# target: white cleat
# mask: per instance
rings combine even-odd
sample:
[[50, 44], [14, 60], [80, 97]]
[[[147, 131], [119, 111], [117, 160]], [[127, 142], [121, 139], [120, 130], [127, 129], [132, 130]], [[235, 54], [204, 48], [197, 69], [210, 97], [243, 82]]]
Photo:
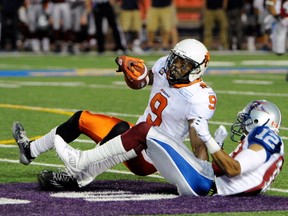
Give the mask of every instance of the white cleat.
[[69, 173], [74, 177], [76, 177], [78, 174], [79, 173], [83, 171], [83, 170], [78, 167], [79, 160], [81, 155], [81, 151], [73, 148], [64, 141], [61, 136], [57, 135], [56, 135], [54, 139], [54, 143], [55, 149], [59, 157], [64, 163]]

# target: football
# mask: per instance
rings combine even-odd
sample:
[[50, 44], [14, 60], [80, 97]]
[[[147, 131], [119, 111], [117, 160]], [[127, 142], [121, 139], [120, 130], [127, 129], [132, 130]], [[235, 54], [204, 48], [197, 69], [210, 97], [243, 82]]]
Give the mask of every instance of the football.
[[149, 82], [149, 80], [148, 71], [146, 66], [144, 63], [140, 63], [143, 65], [139, 66], [140, 65], [134, 65], [133, 67], [135, 71], [134, 70], [134, 74], [138, 77], [132, 79], [130, 76], [125, 73], [124, 74], [124, 78], [127, 85], [132, 89], [141, 89], [145, 87]]

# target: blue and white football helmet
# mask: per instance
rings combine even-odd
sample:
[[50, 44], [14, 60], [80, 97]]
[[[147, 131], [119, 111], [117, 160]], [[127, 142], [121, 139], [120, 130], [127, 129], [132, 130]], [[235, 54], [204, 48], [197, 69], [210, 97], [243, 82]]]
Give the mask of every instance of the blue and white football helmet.
[[[257, 100], [250, 102], [243, 110], [238, 113], [237, 118], [235, 122], [231, 127], [231, 139], [236, 142], [240, 141], [239, 140], [238, 138], [244, 135], [244, 136], [248, 134], [253, 128], [260, 126], [267, 126], [276, 133], [277, 133], [278, 135], [281, 122], [281, 113], [278, 107], [274, 104], [268, 101], [264, 100]], [[236, 139], [235, 136], [237, 137]]]

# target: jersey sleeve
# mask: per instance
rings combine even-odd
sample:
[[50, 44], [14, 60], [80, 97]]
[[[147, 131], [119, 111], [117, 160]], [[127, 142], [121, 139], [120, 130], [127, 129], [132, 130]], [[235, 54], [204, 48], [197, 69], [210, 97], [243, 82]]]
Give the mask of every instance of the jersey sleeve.
[[267, 155], [266, 161], [269, 159], [272, 154], [276, 153], [280, 153], [281, 149], [282, 142], [279, 136], [273, 131], [268, 127], [264, 126], [265, 127], [260, 126], [262, 127], [257, 127], [255, 128], [249, 133], [248, 138], [249, 146], [253, 144], [257, 144], [262, 146], [265, 150]]
[[192, 119], [196, 117], [201, 117], [205, 119], [209, 119], [213, 116], [216, 109], [216, 105], [217, 99], [215, 92], [210, 87], [206, 87], [206, 89], [204, 89], [200, 92], [197, 92], [197, 97], [193, 98], [193, 99], [190, 105], [190, 110], [188, 114], [187, 119]]
[[257, 169], [261, 164], [265, 163], [266, 155], [266, 153], [264, 149], [263, 149], [259, 151], [255, 151], [248, 149], [246, 149], [242, 151], [234, 158], [239, 162], [241, 169], [241, 174]]

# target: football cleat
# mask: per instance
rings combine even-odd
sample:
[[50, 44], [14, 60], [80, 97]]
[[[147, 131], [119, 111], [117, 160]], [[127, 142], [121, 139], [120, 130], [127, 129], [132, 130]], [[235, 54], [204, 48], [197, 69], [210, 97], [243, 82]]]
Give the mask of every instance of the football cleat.
[[73, 148], [64, 141], [61, 136], [57, 135], [56, 135], [54, 139], [54, 144], [57, 154], [61, 160], [62, 160], [66, 167], [68, 172], [73, 176], [76, 177], [78, 173], [82, 172], [82, 169], [79, 168], [78, 165], [81, 154], [81, 151]]
[[14, 122], [12, 126], [12, 133], [14, 138], [18, 145], [20, 152], [20, 157], [19, 161], [23, 164], [26, 165], [30, 164], [33, 159], [35, 159], [35, 158], [31, 156], [30, 147], [30, 141], [26, 134], [26, 131], [25, 131], [23, 126], [18, 122]]
[[74, 178], [65, 172], [56, 172], [44, 170], [38, 176], [38, 182], [41, 190], [51, 191], [60, 190], [75, 190], [79, 189], [78, 184], [75, 178]]

